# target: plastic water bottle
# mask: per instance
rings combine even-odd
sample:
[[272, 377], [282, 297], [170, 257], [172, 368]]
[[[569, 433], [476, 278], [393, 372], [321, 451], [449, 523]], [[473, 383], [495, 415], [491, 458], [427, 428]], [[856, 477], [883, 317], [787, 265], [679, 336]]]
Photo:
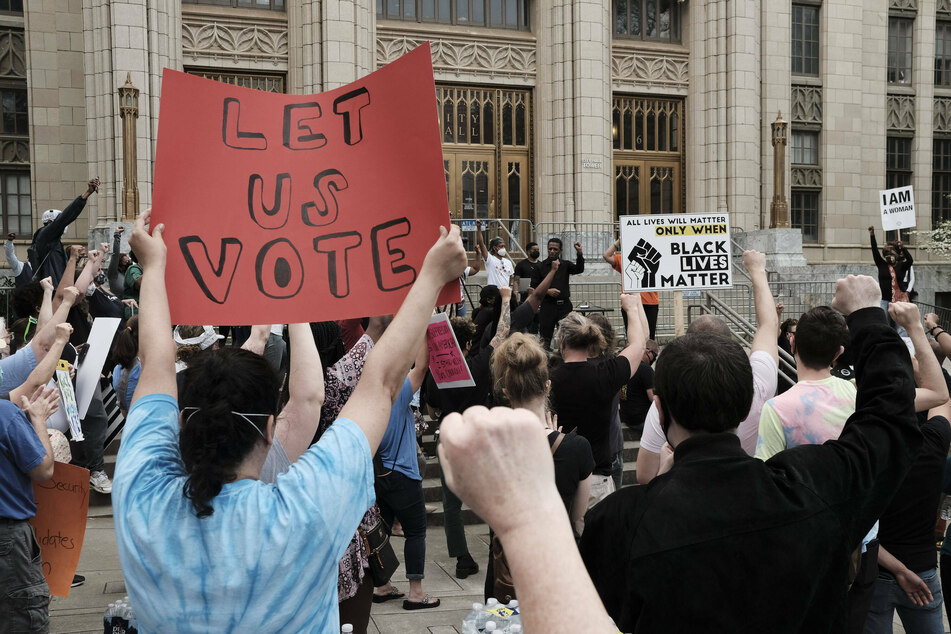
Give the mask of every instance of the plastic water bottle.
[[341, 628], [341, 634], [351, 634], [353, 631], [353, 625], [349, 624], [343, 624]]
[[478, 622], [479, 616], [483, 613], [484, 607], [482, 603], [474, 602], [472, 605], [472, 609], [463, 622], [463, 634], [478, 634], [479, 630]]
[[521, 634], [522, 632], [522, 628], [520, 624], [519, 623], [515, 623], [510, 625], [508, 632], [508, 634]]
[[498, 605], [498, 601], [491, 597], [477, 616], [476, 621], [476, 627], [479, 632], [484, 631], [486, 623], [494, 617], [489, 611], [490, 610]]
[[112, 634], [113, 618], [114, 620], [116, 609], [116, 603], [110, 603], [104, 613], [103, 619], [104, 629], [104, 634]]
[[126, 634], [138, 634], [137, 623], [134, 613], [129, 603], [124, 602], [120, 610], [119, 615], [125, 622], [126, 627], [125, 630]]
[[512, 599], [507, 606], [510, 609], [514, 612], [509, 618], [509, 622], [510, 626], [519, 625], [519, 630], [521, 630], [520, 612], [518, 608], [519, 604], [517, 599]]
[[491, 620], [486, 622], [484, 631], [488, 633], [489, 632], [495, 632], [497, 631], [496, 622]]

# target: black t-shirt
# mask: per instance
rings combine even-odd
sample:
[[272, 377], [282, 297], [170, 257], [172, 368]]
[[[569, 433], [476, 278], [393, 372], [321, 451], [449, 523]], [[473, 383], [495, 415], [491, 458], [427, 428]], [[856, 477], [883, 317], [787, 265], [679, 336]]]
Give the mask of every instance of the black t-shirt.
[[935, 568], [937, 564], [937, 551], [935, 547], [934, 529], [946, 460], [951, 442], [951, 426], [945, 417], [935, 416], [920, 426], [924, 440], [917, 458], [891, 503], [880, 518], [879, 539], [881, 545], [912, 571], [918, 573]]
[[482, 344], [484, 333], [488, 330], [494, 334], [494, 329], [492, 324], [497, 324], [499, 316], [497, 309], [493, 306], [481, 306], [473, 312], [472, 320], [476, 327], [476, 331], [473, 337], [473, 347], [474, 351], [479, 351], [484, 347]]
[[647, 390], [654, 388], [654, 371], [650, 365], [642, 361], [634, 375], [621, 390], [620, 409], [621, 421], [629, 425], [639, 425], [643, 423], [652, 403], [647, 394]]
[[540, 261], [531, 262], [529, 259], [524, 259], [516, 264], [514, 269], [514, 273], [520, 280], [520, 289], [522, 289], [521, 281], [524, 280], [533, 288], [540, 282], [542, 278], [540, 274]]
[[439, 389], [431, 373], [427, 372], [424, 392], [426, 396], [426, 401], [431, 407], [441, 410], [443, 415], [453, 412], [461, 413], [469, 407], [477, 405], [491, 406], [491, 356], [494, 351], [493, 347], [489, 346], [484, 349], [467, 357], [467, 364], [476, 386], [470, 387]]
[[615, 395], [631, 378], [631, 365], [626, 357], [620, 356], [610, 359], [594, 359], [583, 362], [564, 363], [551, 374], [552, 407], [558, 415], [558, 425], [568, 431], [574, 430], [590, 442], [596, 466], [593, 472], [600, 475], [611, 475], [610, 431], [613, 414], [611, 407]]
[[[595, 466], [590, 444], [586, 439], [573, 432], [569, 432], [564, 437], [553, 457], [554, 463], [556, 487], [570, 515], [572, 502], [580, 482], [591, 474]], [[551, 432], [548, 437], [549, 445], [553, 445], [557, 437], [558, 432]]]

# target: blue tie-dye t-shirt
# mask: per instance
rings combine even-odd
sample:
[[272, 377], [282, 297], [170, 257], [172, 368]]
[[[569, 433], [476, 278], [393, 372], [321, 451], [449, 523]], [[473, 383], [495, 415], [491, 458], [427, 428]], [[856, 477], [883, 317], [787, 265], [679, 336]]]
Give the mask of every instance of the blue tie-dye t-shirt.
[[274, 485], [246, 479], [227, 484], [212, 501], [213, 515], [199, 519], [182, 490], [186, 477], [178, 446], [178, 405], [173, 396], [154, 394], [140, 398], [130, 410], [118, 456], [112, 497], [119, 555], [130, 600], [141, 632], [305, 632], [338, 633], [337, 565], [366, 510], [374, 503], [373, 468], [368, 441], [359, 427], [348, 419], [339, 419]]

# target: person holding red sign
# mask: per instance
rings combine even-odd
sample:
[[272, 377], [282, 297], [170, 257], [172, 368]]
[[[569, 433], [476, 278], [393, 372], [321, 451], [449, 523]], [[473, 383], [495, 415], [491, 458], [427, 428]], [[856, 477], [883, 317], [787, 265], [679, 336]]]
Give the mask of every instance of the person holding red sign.
[[372, 504], [374, 477], [372, 459], [387, 426], [390, 409], [406, 377], [413, 353], [421, 343], [433, 308], [443, 287], [460, 276], [467, 260], [458, 229], [441, 230], [401, 308], [368, 359], [359, 384], [331, 428], [271, 486], [256, 480], [273, 439], [279, 385], [274, 371], [264, 358], [244, 350], [227, 349], [205, 352], [188, 367], [180, 403], [174, 369], [175, 354], [165, 281], [166, 249], [161, 224], [148, 231], [149, 211], [138, 218], [130, 241], [144, 268], [141, 287], [140, 342], [141, 377], [130, 408], [118, 461], [113, 494], [117, 542], [125, 580], [141, 628], [146, 631], [338, 631], [337, 564], [366, 509]]

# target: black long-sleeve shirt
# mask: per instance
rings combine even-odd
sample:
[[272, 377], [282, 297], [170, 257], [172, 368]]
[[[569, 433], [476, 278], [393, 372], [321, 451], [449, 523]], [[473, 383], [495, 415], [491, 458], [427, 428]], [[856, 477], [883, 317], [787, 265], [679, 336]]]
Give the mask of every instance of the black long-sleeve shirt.
[[[576, 253], [576, 260], [573, 262], [566, 260], [561, 260], [558, 270], [555, 273], [550, 288], [560, 291], [559, 299], [567, 299], [570, 297], [569, 278], [570, 275], [578, 274], [584, 272], [584, 259], [582, 253]], [[531, 283], [532, 288], [537, 288], [538, 286], [551, 270], [553, 260], [549, 257], [539, 263], [541, 264], [537, 268], [537, 277], [533, 276]], [[547, 295], [545, 299], [550, 299]]]
[[55, 220], [37, 230], [32, 238], [38, 264], [39, 274], [35, 279], [41, 279], [48, 276], [52, 278], [53, 285], [57, 286], [65, 270], [67, 259], [61, 240], [62, 236], [69, 224], [76, 220], [86, 205], [86, 198], [79, 196], [71, 202]]
[[[892, 301], [892, 281], [888, 263], [884, 259], [879, 251], [874, 233], [870, 233], [870, 243], [873, 256], [873, 260], [877, 268], [879, 284], [883, 300]], [[904, 257], [894, 264], [894, 268], [898, 285], [901, 290], [906, 290], [907, 284], [905, 278], [907, 272], [913, 264], [913, 259], [910, 253], [903, 246], [897, 249]]]
[[914, 411], [914, 380], [907, 350], [879, 308], [866, 308], [849, 315], [848, 322], [856, 364], [857, 389], [856, 408], [837, 440], [785, 449], [764, 463], [744, 453], [736, 436], [728, 433], [694, 435], [677, 445], [673, 469], [644, 486], [625, 488], [609, 497], [587, 513], [580, 552], [607, 610], [624, 632], [700, 631], [725, 632], [840, 632], [845, 631], [849, 556], [894, 497], [922, 443]]

